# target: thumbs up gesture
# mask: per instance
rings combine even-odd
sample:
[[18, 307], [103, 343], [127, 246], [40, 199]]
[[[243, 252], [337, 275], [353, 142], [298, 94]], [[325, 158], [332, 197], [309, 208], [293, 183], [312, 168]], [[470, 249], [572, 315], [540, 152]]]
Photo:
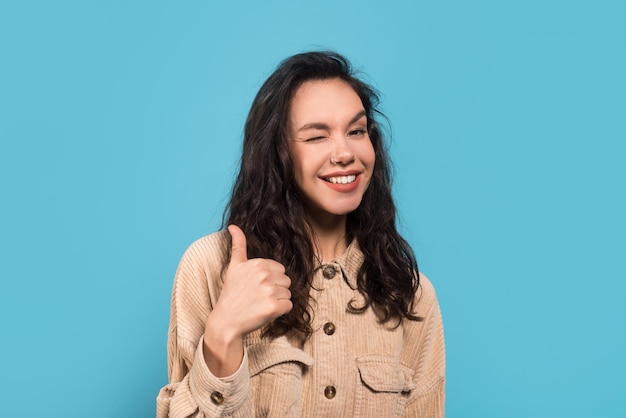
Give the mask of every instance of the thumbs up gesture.
[[247, 255], [246, 238], [244, 232], [237, 226], [231, 225], [227, 228], [232, 238], [231, 260], [225, 272], [223, 288], [218, 300], [206, 323], [204, 339], [204, 356], [210, 370], [218, 376], [226, 376], [238, 369], [243, 353], [243, 337], [248, 333], [260, 328], [272, 320], [290, 311], [293, 307], [289, 288], [291, 281], [285, 274], [285, 269], [283, 265], [274, 260], [258, 258], [248, 260]]
[[285, 269], [283, 265], [274, 260], [260, 258], [248, 260], [245, 233], [237, 226], [231, 224], [228, 228], [232, 238], [232, 244], [231, 259], [225, 275], [224, 286], [216, 307], [227, 312], [231, 323], [240, 334], [244, 335], [261, 327], [270, 321], [290, 311], [292, 307], [290, 288], [291, 281], [285, 274]]

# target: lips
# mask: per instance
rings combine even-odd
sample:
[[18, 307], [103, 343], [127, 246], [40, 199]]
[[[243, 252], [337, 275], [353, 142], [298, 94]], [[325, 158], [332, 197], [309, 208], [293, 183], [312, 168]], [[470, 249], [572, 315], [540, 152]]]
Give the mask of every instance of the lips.
[[323, 179], [326, 181], [335, 184], [347, 184], [351, 183], [355, 181], [357, 176], [353, 174], [351, 175], [327, 177]]
[[331, 189], [337, 192], [344, 193], [348, 193], [353, 191], [357, 189], [360, 183], [362, 176], [358, 173], [352, 173], [343, 173], [340, 175], [334, 173], [328, 176], [321, 177], [325, 185]]

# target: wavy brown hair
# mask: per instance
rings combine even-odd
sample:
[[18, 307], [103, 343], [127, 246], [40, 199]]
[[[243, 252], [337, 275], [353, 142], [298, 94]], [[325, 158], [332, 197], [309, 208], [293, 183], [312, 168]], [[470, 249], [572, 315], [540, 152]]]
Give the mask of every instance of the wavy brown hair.
[[356, 314], [372, 307], [381, 322], [396, 321], [395, 327], [404, 319], [420, 320], [414, 313], [414, 297], [419, 285], [417, 262], [411, 248], [396, 230], [396, 211], [391, 192], [391, 178], [389, 158], [382, 132], [375, 117], [385, 117], [376, 109], [380, 98], [373, 88], [356, 77], [348, 60], [335, 52], [321, 51], [297, 54], [283, 61], [263, 85], [253, 101], [245, 126], [240, 170], [234, 185], [231, 198], [225, 210], [223, 226], [236, 224], [246, 233], [248, 257], [271, 258], [283, 264], [291, 282], [293, 309], [288, 313], [276, 319], [265, 328], [264, 334], [272, 338], [297, 331], [308, 337], [312, 333], [310, 289], [315, 267], [315, 253], [302, 197], [295, 180], [293, 164], [287, 141], [290, 104], [298, 88], [306, 81], [338, 78], [349, 84], [359, 96], [366, 111], [369, 135], [376, 157], [372, 178], [359, 207], [347, 216], [348, 239], [356, 238], [364, 255], [364, 261], [357, 275], [358, 288], [366, 302], [361, 306], [348, 305], [346, 310]]

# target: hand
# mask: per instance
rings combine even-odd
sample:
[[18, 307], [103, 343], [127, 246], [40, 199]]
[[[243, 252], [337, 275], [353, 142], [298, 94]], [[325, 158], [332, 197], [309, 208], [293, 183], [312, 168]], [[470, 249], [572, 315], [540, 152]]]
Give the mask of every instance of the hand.
[[232, 244], [231, 259], [225, 274], [223, 289], [214, 310], [231, 329], [242, 336], [261, 327], [272, 320], [292, 310], [291, 294], [289, 288], [291, 281], [285, 274], [285, 269], [283, 265], [274, 260], [260, 258], [248, 260], [245, 235], [241, 229], [231, 224], [228, 228], [232, 238]]
[[274, 319], [290, 311], [293, 307], [289, 288], [291, 281], [285, 274], [285, 269], [283, 265], [274, 260], [260, 258], [248, 260], [245, 235], [239, 227], [231, 224], [228, 228], [232, 238], [232, 246], [230, 263], [226, 269], [222, 291], [214, 308], [207, 320], [204, 337], [204, 357], [210, 370], [218, 377], [228, 376], [236, 371], [243, 355], [243, 337], [248, 333], [260, 328]]

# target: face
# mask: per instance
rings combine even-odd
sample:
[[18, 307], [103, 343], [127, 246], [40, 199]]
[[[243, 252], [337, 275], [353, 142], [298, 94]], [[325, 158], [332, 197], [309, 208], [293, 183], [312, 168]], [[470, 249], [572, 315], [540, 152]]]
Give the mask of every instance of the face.
[[372, 176], [375, 161], [375, 153], [367, 131], [367, 119], [363, 105], [359, 97], [349, 84], [339, 79], [307, 81], [300, 86], [291, 102], [289, 120], [289, 146], [294, 166], [294, 173], [296, 182], [304, 196], [307, 208], [311, 216], [344, 216], [357, 209], [368, 186]]

